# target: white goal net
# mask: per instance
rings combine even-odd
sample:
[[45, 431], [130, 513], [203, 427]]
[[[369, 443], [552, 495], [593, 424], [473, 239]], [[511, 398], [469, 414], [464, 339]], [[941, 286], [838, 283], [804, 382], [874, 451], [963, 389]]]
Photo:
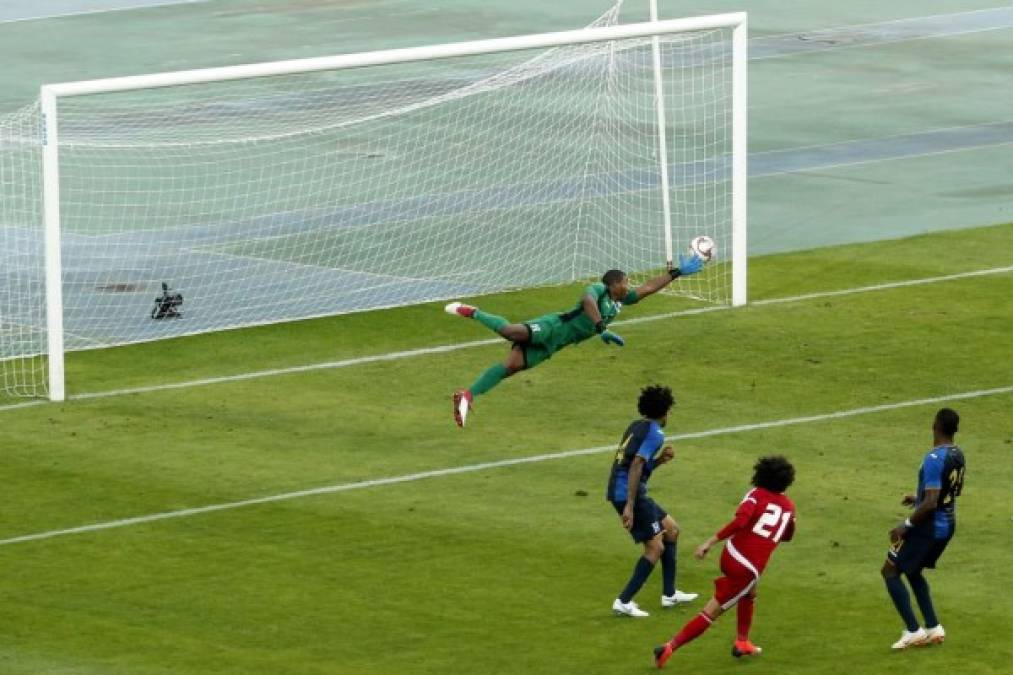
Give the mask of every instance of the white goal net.
[[[96, 348], [218, 330], [462, 297], [597, 277], [611, 267], [642, 277], [665, 268], [669, 237], [676, 254], [698, 233], [714, 237], [720, 254], [706, 271], [672, 287], [707, 302], [728, 303], [732, 298], [732, 26], [544, 48], [58, 97], [59, 238], [63, 341], [66, 350]], [[7, 394], [45, 395], [47, 341], [42, 160], [43, 119], [38, 104], [0, 119], [0, 234], [5, 264], [0, 289], [0, 350]], [[663, 92], [671, 224], [663, 222], [657, 92]], [[151, 318], [163, 282], [182, 295], [181, 317]], [[596, 24], [615, 24], [617, 10]], [[661, 71], [654, 68], [655, 43]]]

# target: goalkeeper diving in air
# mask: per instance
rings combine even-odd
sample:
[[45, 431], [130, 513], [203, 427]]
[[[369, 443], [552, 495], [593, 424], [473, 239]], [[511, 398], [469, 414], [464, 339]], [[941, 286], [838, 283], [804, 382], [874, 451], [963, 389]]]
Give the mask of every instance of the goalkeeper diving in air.
[[557, 351], [569, 345], [579, 343], [597, 334], [606, 345], [624, 346], [625, 342], [620, 336], [607, 329], [624, 304], [633, 304], [663, 289], [677, 278], [700, 272], [705, 261], [697, 255], [691, 253], [679, 255], [679, 266], [631, 290], [627, 275], [623, 271], [614, 269], [605, 273], [600, 281], [588, 286], [577, 305], [566, 312], [552, 313], [521, 323], [511, 323], [506, 319], [459, 302], [453, 302], [444, 307], [447, 313], [473, 319], [512, 343], [510, 351], [505, 361], [488, 368], [469, 388], [456, 391], [453, 396], [454, 417], [458, 426], [463, 427], [475, 397], [486, 393], [506, 378], [522, 370], [533, 368], [548, 359]]

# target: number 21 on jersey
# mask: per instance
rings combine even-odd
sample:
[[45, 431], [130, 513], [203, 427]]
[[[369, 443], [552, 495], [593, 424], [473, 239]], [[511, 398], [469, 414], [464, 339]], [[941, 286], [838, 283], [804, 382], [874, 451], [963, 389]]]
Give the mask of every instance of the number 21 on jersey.
[[792, 515], [792, 511], [784, 511], [777, 504], [769, 503], [766, 507], [765, 511], [757, 521], [752, 530], [756, 534], [765, 538], [771, 539], [775, 543], [779, 542], [783, 534]]

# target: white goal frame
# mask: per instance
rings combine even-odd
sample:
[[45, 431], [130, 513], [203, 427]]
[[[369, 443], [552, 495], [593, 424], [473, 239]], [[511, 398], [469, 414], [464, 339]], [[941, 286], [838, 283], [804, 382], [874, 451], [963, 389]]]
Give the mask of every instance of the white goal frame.
[[[660, 132], [660, 158], [663, 181], [667, 184], [667, 159], [665, 155], [663, 93], [661, 89], [661, 67], [657, 44], [659, 35], [725, 28], [732, 28], [732, 199], [732, 306], [746, 304], [747, 70], [747, 13], [741, 12], [658, 21], [656, 3], [651, 1], [651, 21], [631, 24], [437, 45], [205, 69], [42, 85], [40, 91], [43, 155], [42, 164], [49, 399], [55, 401], [65, 400], [63, 307], [62, 292], [59, 134], [59, 100], [68, 97], [294, 74], [424, 61], [635, 38], [654, 37], [655, 96]], [[666, 254], [669, 262], [673, 260], [668, 191], [662, 190], [663, 199]]]

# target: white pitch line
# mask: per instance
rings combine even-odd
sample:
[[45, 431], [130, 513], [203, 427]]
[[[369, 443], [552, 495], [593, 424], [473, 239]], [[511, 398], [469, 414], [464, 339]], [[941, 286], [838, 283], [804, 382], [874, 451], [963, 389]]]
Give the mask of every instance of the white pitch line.
[[[342, 368], [448, 352], [502, 343], [502, 337], [453, 344], [420, 348], [320, 363], [265, 370], [239, 374], [142, 387], [76, 394], [67, 397], [71, 400], [86, 400], [181, 389], [323, 370]], [[959, 273], [948, 275], [885, 283], [868, 286], [754, 301], [747, 306], [762, 306], [788, 303], [951, 281], [960, 279], [995, 275], [1013, 272], [1013, 265]], [[685, 316], [728, 310], [733, 308], [721, 305], [690, 309], [616, 321], [613, 325], [634, 325]], [[1, 406], [0, 413], [11, 410], [49, 404], [45, 399]]]
[[[426, 471], [403, 475], [321, 487], [238, 501], [146, 515], [70, 528], [29, 534], [0, 540], [2, 546], [125, 527], [165, 520], [182, 518], [209, 513], [327, 494], [341, 493], [361, 489], [384, 486], [505, 467], [614, 451], [614, 444], [474, 464]], [[815, 415], [762, 422], [668, 436], [665, 440], [676, 441], [818, 422], [899, 409], [981, 397], [1013, 393], [1013, 385], [859, 408]]]
[[45, 400], [30, 400], [22, 402], [5, 405], [0, 408], [0, 412], [3, 412], [42, 405], [49, 403]]
[[775, 298], [756, 301], [750, 304], [757, 306], [777, 304], [853, 294], [921, 285], [977, 277], [994, 275], [1013, 272], [1013, 265], [1000, 267], [983, 269], [940, 276], [892, 282], [848, 289], [812, 293], [783, 298]]

